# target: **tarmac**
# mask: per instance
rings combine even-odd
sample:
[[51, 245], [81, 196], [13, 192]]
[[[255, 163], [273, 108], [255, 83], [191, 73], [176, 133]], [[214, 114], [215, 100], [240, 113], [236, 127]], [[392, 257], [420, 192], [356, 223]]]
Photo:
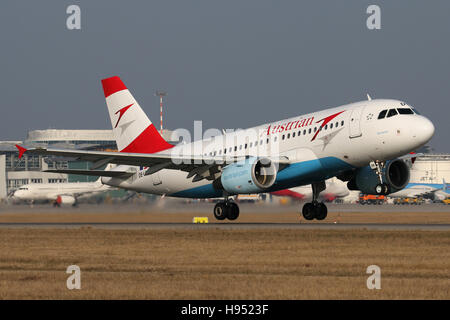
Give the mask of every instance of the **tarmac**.
[[[349, 230], [356, 229], [379, 230], [415, 230], [450, 231], [450, 206], [441, 204], [406, 205], [391, 205], [327, 204], [329, 216], [326, 220], [320, 222], [312, 223], [301, 218], [301, 203], [293, 203], [282, 205], [275, 203], [239, 203], [241, 215], [239, 219], [231, 222], [227, 220], [219, 222], [212, 217], [214, 203], [208, 202], [189, 202], [173, 199], [154, 202], [107, 204], [81, 204], [77, 207], [66, 206], [55, 208], [48, 204], [32, 205], [0, 205], [0, 229], [11, 228], [50, 228], [57, 229], [80, 228], [119, 229], [288, 229], [309, 230], [313, 229], [330, 230]], [[190, 222], [193, 216], [209, 216], [209, 223], [202, 224]], [[375, 219], [365, 219], [365, 214], [372, 217], [382, 217]], [[339, 215], [343, 217], [342, 221], [335, 217]], [[409, 219], [408, 214], [415, 219]], [[404, 218], [398, 219], [401, 214]]]

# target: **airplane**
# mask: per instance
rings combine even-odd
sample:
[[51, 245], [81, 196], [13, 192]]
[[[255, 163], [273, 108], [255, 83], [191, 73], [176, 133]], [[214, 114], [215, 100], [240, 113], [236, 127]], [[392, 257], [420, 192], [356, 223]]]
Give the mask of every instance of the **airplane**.
[[450, 193], [446, 192], [448, 188], [444, 178], [442, 184], [417, 183], [410, 183], [403, 189], [394, 193], [389, 194], [389, 197], [396, 198], [407, 198], [422, 197], [429, 198], [433, 200], [443, 200], [450, 196]]
[[111, 187], [102, 183], [100, 178], [94, 182], [82, 182], [60, 183], [38, 183], [28, 184], [20, 187], [11, 195], [11, 199], [14, 200], [24, 201], [32, 203], [42, 201], [52, 201], [54, 206], [59, 206], [62, 204], [76, 206], [78, 198], [86, 196], [92, 196], [111, 189]]
[[[338, 198], [343, 198], [349, 195], [350, 193], [345, 183], [338, 179], [330, 180], [325, 181], [326, 187], [324, 191], [323, 190], [320, 199], [330, 202]], [[302, 186], [278, 191], [271, 192], [272, 195], [279, 196], [285, 196], [290, 197], [294, 199], [301, 200], [312, 199], [312, 189], [308, 186]]]
[[[239, 206], [228, 197], [239, 194], [272, 192], [303, 185], [312, 185], [312, 201], [303, 204], [302, 215], [307, 220], [324, 220], [327, 215], [327, 206], [319, 200], [319, 195], [325, 188], [325, 180], [336, 176], [346, 182], [349, 190], [360, 190], [365, 193], [387, 194], [403, 189], [409, 181], [410, 170], [404, 159], [405, 155], [421, 147], [431, 139], [435, 130], [433, 123], [403, 101], [388, 99], [370, 99], [340, 106], [224, 134], [174, 146], [165, 141], [119, 77], [115, 76], [102, 80], [103, 90], [119, 152], [72, 150], [45, 148], [27, 148], [17, 145], [20, 158], [25, 152], [38, 155], [70, 157], [92, 162], [91, 170], [47, 170], [53, 172], [102, 176], [101, 183], [120, 188], [174, 197], [193, 198], [224, 198], [215, 205], [213, 212], [217, 220], [236, 220], [239, 215]], [[108, 173], [97, 169], [106, 162], [118, 165]]]

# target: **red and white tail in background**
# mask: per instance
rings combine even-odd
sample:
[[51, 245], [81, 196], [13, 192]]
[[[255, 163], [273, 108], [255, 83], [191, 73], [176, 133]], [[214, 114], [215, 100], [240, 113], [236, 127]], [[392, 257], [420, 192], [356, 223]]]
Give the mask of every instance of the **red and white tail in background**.
[[116, 76], [101, 80], [114, 134], [119, 152], [138, 153], [154, 153], [168, 149], [174, 146], [165, 141], [136, 101], [119, 77]]

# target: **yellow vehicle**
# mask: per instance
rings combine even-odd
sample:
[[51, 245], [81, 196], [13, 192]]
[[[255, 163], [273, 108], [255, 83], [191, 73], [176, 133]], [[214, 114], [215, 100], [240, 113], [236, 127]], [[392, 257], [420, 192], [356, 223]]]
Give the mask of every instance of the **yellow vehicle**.
[[447, 198], [443, 200], [443, 203], [446, 204], [450, 204], [450, 198]]
[[398, 198], [394, 199], [394, 204], [404, 205], [408, 204], [419, 205], [420, 205], [425, 202], [424, 201], [422, 198], [410, 198], [406, 197], [408, 198]]

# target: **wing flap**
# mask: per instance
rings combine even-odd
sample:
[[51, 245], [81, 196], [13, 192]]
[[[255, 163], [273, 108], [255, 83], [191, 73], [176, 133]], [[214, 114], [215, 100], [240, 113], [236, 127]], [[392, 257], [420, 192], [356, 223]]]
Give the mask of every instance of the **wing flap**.
[[93, 170], [89, 170], [69, 169], [53, 169], [49, 170], [45, 170], [44, 172], [54, 173], [73, 174], [79, 175], [98, 176], [110, 177], [115, 178], [115, 177], [126, 178], [131, 176], [136, 172], [120, 171], [113, 171]]

